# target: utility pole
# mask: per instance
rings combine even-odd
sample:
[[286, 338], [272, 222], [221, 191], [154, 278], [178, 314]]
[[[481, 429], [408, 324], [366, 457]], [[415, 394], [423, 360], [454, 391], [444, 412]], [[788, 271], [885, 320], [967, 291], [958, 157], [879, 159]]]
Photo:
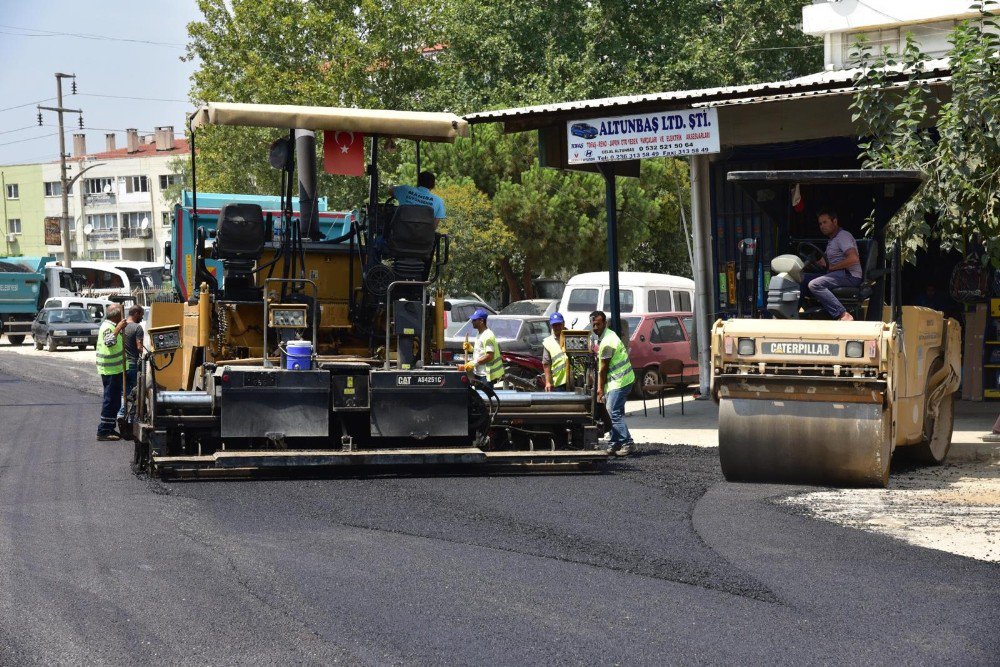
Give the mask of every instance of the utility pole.
[[70, 234], [69, 229], [68, 190], [70, 184], [67, 174], [67, 169], [63, 113], [79, 113], [79, 128], [83, 129], [82, 109], [68, 109], [63, 107], [62, 79], [66, 78], [75, 79], [72, 83], [72, 94], [76, 94], [75, 74], [56, 73], [57, 93], [58, 107], [38, 106], [38, 123], [42, 124], [42, 110], [55, 111], [58, 115], [61, 173], [62, 206], [61, 227], [64, 264], [67, 268], [71, 268]]

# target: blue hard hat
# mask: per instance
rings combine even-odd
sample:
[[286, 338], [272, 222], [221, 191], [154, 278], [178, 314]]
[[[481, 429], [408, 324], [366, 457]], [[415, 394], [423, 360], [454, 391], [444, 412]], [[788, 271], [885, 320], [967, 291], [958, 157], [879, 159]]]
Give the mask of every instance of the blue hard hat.
[[549, 325], [561, 324], [565, 324], [564, 318], [562, 314], [558, 312], [555, 312], [550, 315], [549, 320]]
[[481, 307], [477, 308], [470, 318], [470, 321], [481, 319], [486, 320], [489, 314], [487, 310]]

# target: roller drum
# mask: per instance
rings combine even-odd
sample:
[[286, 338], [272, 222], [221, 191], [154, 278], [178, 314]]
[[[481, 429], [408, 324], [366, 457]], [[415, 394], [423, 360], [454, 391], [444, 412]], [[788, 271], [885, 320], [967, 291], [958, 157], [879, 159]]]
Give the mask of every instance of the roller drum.
[[881, 403], [778, 400], [743, 398], [722, 398], [719, 405], [719, 451], [722, 470], [727, 480], [884, 487], [887, 483], [892, 449], [891, 415]]

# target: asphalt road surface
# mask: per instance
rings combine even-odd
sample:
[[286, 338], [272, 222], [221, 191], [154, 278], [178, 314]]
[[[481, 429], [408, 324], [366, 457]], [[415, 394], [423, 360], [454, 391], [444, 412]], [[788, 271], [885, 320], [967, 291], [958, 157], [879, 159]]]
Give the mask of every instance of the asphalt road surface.
[[996, 664], [1000, 643], [1000, 567], [808, 518], [780, 500], [801, 488], [723, 483], [714, 449], [660, 445], [599, 475], [527, 476], [436, 476], [160, 483], [130, 473], [131, 444], [94, 441], [100, 399], [91, 393], [0, 372], [0, 663], [212, 663], [645, 663], [927, 663]]

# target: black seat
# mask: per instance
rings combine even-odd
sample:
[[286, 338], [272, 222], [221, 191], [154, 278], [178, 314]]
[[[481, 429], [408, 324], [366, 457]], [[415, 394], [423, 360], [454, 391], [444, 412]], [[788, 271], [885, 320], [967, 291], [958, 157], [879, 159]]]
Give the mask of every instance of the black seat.
[[432, 208], [424, 206], [402, 205], [396, 208], [384, 233], [386, 244], [385, 256], [394, 259], [418, 259], [427, 261], [431, 258], [435, 244], [435, 223]]
[[256, 286], [253, 274], [254, 263], [262, 255], [267, 235], [267, 228], [261, 206], [255, 204], [229, 203], [223, 206], [219, 214], [215, 242], [212, 248], [212, 257], [223, 261], [224, 278], [222, 299], [229, 301], [259, 301], [262, 297], [262, 289]]
[[[879, 254], [878, 245], [875, 241], [871, 240], [866, 243], [867, 249], [866, 256], [863, 261], [863, 270], [862, 283], [856, 287], [839, 287], [832, 290], [833, 295], [837, 297], [848, 311], [852, 310], [852, 306], [856, 306], [871, 296], [874, 284], [879, 274]], [[862, 250], [861, 243], [858, 251]]]

